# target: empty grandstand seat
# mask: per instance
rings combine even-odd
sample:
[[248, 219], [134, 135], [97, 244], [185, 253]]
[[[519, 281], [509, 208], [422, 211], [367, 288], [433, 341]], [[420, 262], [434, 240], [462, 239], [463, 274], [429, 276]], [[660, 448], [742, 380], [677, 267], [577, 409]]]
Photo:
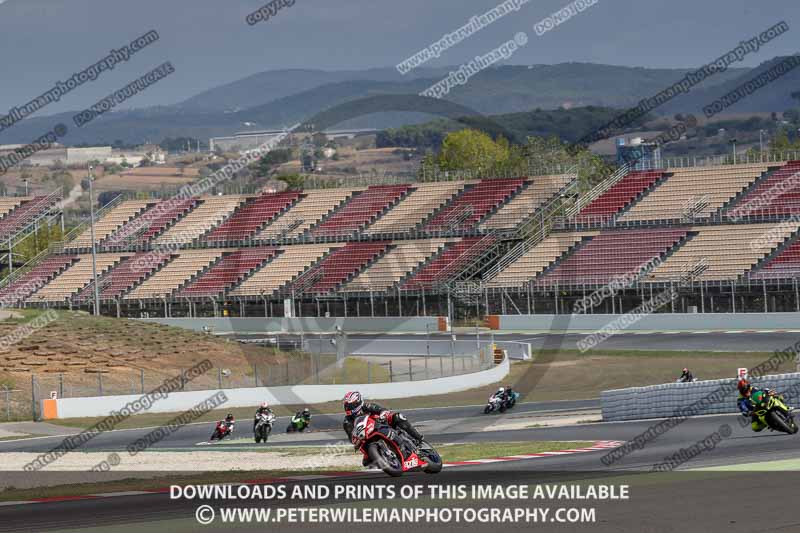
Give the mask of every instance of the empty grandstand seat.
[[37, 196], [21, 203], [15, 208], [7, 213], [0, 221], [0, 241], [6, 240], [21, 231], [26, 229], [38, 219], [48, 213], [56, 203], [58, 199], [52, 196]]
[[246, 240], [250, 238], [259, 230], [276, 217], [295, 203], [300, 197], [300, 192], [285, 192], [281, 193], [265, 193], [253, 199], [237, 210], [226, 220], [207, 234], [202, 240], [209, 242], [221, 243], [228, 241], [233, 242]]
[[[96, 220], [94, 229], [95, 237], [95, 244], [99, 244], [109, 236], [139, 215], [143, 213], [147, 208], [152, 206], [154, 202], [141, 200], [130, 200], [121, 202], [121, 203], [107, 212], [103, 217]], [[91, 228], [87, 227], [77, 238], [67, 244], [64, 248], [71, 249], [75, 249], [90, 248], [92, 245], [91, 234]]]
[[78, 256], [57, 254], [46, 257], [27, 272], [21, 275], [0, 290], [0, 302], [5, 306], [13, 306], [24, 300], [41, 288], [63, 271], [73, 264], [78, 261]]
[[[149, 252], [139, 252], [123, 260], [107, 272], [99, 281], [99, 294], [101, 300], [116, 299], [145, 279], [173, 257], [169, 254], [161, 254], [154, 251]], [[88, 294], [79, 294], [77, 298], [82, 299], [88, 298]], [[87, 287], [84, 291], [88, 292], [93, 287]]]
[[153, 242], [157, 244], [163, 244], [172, 243], [189, 244], [217, 226], [228, 217], [247, 200], [247, 196], [235, 195], [219, 196], [204, 197], [199, 199], [199, 205], [174, 225], [168, 229]]
[[632, 202], [641, 194], [663, 176], [663, 171], [632, 171], [626, 175], [583, 208], [575, 217], [576, 222], [583, 223], [600, 223], [608, 221], [618, 212]]
[[[91, 254], [78, 255], [78, 261], [70, 266], [41, 289], [27, 298], [27, 302], [50, 302], [54, 303], [63, 302], [77, 295], [84, 287], [93, 282], [94, 271], [92, 258]], [[112, 253], [97, 254], [96, 263], [96, 270], [99, 277], [120, 261], [124, 256]]]
[[335, 236], [345, 236], [350, 235], [361, 229], [386, 210], [408, 193], [410, 189], [410, 185], [380, 185], [369, 187], [364, 191], [355, 195], [340, 208], [332, 213], [319, 224], [310, 230], [310, 235], [314, 237]]
[[512, 287], [519, 287], [535, 278], [560, 257], [566, 253], [584, 238], [596, 235], [596, 232], [584, 232], [582, 233], [556, 233], [552, 234], [522, 254], [514, 261], [505, 266], [497, 275], [485, 284], [489, 288]]
[[383, 292], [393, 287], [414, 269], [419, 267], [433, 255], [440, 251], [447, 241], [443, 239], [429, 239], [425, 240], [403, 241], [396, 242], [387, 254], [379, 259], [371, 266], [359, 274], [341, 289], [346, 292]]
[[731, 216], [746, 217], [786, 216], [800, 213], [800, 161], [789, 161], [783, 166], [772, 172], [762, 180], [734, 206], [726, 212]]
[[179, 251], [173, 259], [124, 296], [125, 300], [148, 299], [160, 299], [171, 295], [179, 288], [216, 262], [222, 255], [225, 250], [217, 249], [193, 249]]
[[448, 246], [436, 256], [418, 269], [409, 277], [401, 283], [401, 288], [408, 290], [428, 290], [448, 281], [477, 258], [491, 246], [495, 244], [495, 238], [490, 236], [483, 237], [469, 237], [458, 240]]
[[461, 181], [445, 182], [423, 183], [413, 185], [413, 191], [402, 201], [366, 229], [363, 233], [371, 235], [412, 232], [421, 223], [426, 219], [436, 210], [441, 208], [465, 187], [465, 182]]
[[176, 297], [197, 297], [218, 295], [226, 291], [238, 283], [254, 270], [259, 268], [275, 255], [278, 249], [269, 247], [256, 247], [237, 250], [222, 257], [217, 263], [177, 292]]
[[607, 230], [601, 232], [582, 244], [550, 270], [546, 272], [537, 280], [537, 284], [547, 286], [560, 285], [605, 284], [620, 276], [639, 273], [643, 266], [663, 256], [688, 235], [688, 230], [684, 228], [654, 228], [652, 229], [618, 230]]
[[749, 271], [797, 230], [800, 222], [794, 222], [701, 226], [691, 228], [697, 234], [677, 250], [647, 277], [650, 281], [671, 281], [679, 278], [689, 265], [702, 263], [706, 268], [696, 279], [706, 281], [734, 280]]
[[472, 228], [488, 214], [505, 203], [512, 196], [520, 190], [526, 182], [523, 178], [514, 178], [512, 179], [485, 179], [471, 185], [461, 194], [427, 221], [423, 227], [423, 231], [432, 232], [444, 232], [464, 230]]
[[300, 237], [309, 229], [315, 225], [325, 216], [339, 207], [360, 189], [325, 189], [304, 191], [299, 202], [290, 209], [279, 216], [254, 236], [254, 240], [275, 240], [294, 239]]
[[532, 178], [529, 186], [504, 205], [495, 213], [479, 224], [479, 228], [492, 230], [499, 229], [510, 229], [518, 226], [551, 200], [561, 190], [574, 179], [575, 175], [554, 175], [550, 176], [539, 176]]
[[313, 293], [327, 293], [333, 290], [359, 272], [368, 264], [386, 251], [390, 243], [386, 241], [369, 241], [367, 242], [350, 242], [341, 247], [334, 250], [292, 283], [290, 289], [298, 292]]
[[791, 244], [782, 250], [776, 255], [765, 262], [760, 268], [750, 275], [751, 279], [763, 280], [778, 279], [787, 279], [800, 277], [800, 241], [794, 240]]
[[131, 243], [140, 244], [145, 244], [164, 231], [194, 208], [197, 202], [194, 198], [184, 199], [175, 198], [159, 202], [109, 236], [103, 244], [109, 246], [124, 246]]
[[267, 268], [261, 269], [245, 279], [241, 284], [229, 293], [233, 296], [269, 296], [292, 281], [317, 262], [320, 258], [331, 250], [343, 246], [343, 243], [332, 243], [330, 244], [316, 244], [287, 246], [279, 249], [279, 254], [269, 264]]
[[707, 218], [715, 213], [759, 178], [769, 167], [765, 164], [749, 164], [733, 166], [693, 167], [666, 170], [666, 180], [617, 219], [621, 222], [696, 219]]

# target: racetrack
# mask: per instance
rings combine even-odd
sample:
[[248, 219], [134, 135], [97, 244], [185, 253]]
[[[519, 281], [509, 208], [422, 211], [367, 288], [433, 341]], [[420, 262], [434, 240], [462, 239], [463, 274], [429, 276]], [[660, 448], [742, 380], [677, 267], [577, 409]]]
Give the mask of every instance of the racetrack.
[[[614, 482], [621, 479], [638, 488], [636, 505], [601, 506], [603, 520], [593, 526], [592, 531], [640, 530], [645, 531], [725, 531], [734, 523], [739, 531], [789, 531], [800, 526], [793, 513], [784, 513], [786, 500], [775, 498], [759, 499], [761, 491], [744, 503], [736, 497], [740, 486], [764, 486], [765, 496], [777, 489], [786, 497], [798, 493], [798, 476], [793, 474], [771, 475], [743, 472], [689, 472], [699, 468], [800, 459], [797, 437], [767, 432], [756, 434], [740, 424], [738, 415], [692, 417], [610, 465], [601, 460], [608, 452], [561, 455], [449, 468], [433, 478], [418, 473], [393, 481], [378, 473], [366, 473], [340, 480], [299, 481], [295, 483], [406, 484], [424, 482], [477, 484], [538, 483], [545, 481], [563, 483], [579, 480]], [[566, 416], [591, 418], [598, 413], [599, 400], [577, 400], [573, 401], [521, 403], [507, 413], [483, 415], [481, 405], [404, 410], [433, 443], [525, 441], [631, 441], [659, 421], [652, 420], [611, 423], [582, 423], [548, 427], [535, 427], [548, 420]], [[198, 526], [193, 517], [199, 502], [171, 500], [164, 494], [137, 495], [13, 506], [0, 506], [0, 531], [64, 531], [71, 527], [88, 531], [106, 531], [113, 526], [115, 533], [131, 531], [196, 531]], [[690, 333], [686, 334], [619, 335], [606, 340], [603, 347], [625, 349], [728, 351], [765, 351], [781, 349], [795, 342], [795, 333]], [[232, 453], [260, 448], [249, 440], [249, 419], [238, 424], [239, 441], [200, 449], [212, 431], [209, 423], [188, 425], [153, 446], [153, 450], [175, 452], [177, 461], [191, 461], [190, 453], [199, 449]], [[289, 419], [279, 418], [269, 446], [325, 445], [342, 441], [341, 414], [314, 415], [311, 434], [281, 435]], [[639, 474], [652, 470], [653, 466], [705, 439], [727, 425], [731, 434], [669, 473]], [[124, 451], [127, 445], [151, 431], [147, 428], [105, 432], [84, 445], [83, 450], [95, 452]], [[64, 437], [43, 437], [0, 442], [0, 452], [46, 452], [58, 445]], [[555, 339], [540, 335], [511, 334], [501, 338], [550, 346]], [[352, 530], [346, 524], [328, 525], [294, 524], [291, 531]], [[203, 527], [207, 531], [247, 530], [265, 525], [216, 525]], [[565, 349], [572, 347], [582, 335], [558, 335]], [[441, 525], [414, 526], [423, 532], [450, 529]], [[299, 505], [316, 507], [339, 504], [309, 500]], [[383, 524], [380, 531], [407, 531], [407, 527]], [[244, 504], [276, 507], [281, 503], [257, 501]], [[559, 524], [553, 531], [586, 530]], [[85, 529], [87, 516], [91, 516], [95, 529]], [[773, 518], [767, 524], [757, 518], [765, 514]], [[704, 513], [706, 505], [713, 504], [714, 514]]]

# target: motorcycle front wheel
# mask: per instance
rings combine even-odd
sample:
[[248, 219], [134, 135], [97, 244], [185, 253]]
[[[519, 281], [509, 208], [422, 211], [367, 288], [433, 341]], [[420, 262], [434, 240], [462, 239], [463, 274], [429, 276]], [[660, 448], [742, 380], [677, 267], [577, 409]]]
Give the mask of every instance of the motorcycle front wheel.
[[769, 426], [773, 429], [789, 434], [797, 433], [798, 429], [793, 420], [789, 417], [789, 421], [785, 420], [783, 416], [773, 409], [765, 415], [765, 420]]
[[423, 441], [417, 453], [422, 456], [428, 464], [422, 471], [428, 474], [435, 474], [440, 472], [443, 467], [443, 462], [441, 457], [435, 449], [427, 442]]
[[486, 414], [490, 413], [492, 409], [491, 408], [488, 404], [484, 409], [484, 414]]
[[384, 473], [393, 477], [398, 477], [403, 474], [402, 463], [395, 451], [391, 450], [385, 442], [381, 441], [376, 441], [368, 445], [367, 451], [371, 461], [379, 466]]

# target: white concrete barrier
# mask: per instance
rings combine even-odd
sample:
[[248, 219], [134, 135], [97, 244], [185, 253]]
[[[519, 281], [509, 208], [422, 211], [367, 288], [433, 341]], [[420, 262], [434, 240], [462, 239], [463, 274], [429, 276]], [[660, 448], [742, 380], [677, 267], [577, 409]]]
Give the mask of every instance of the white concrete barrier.
[[[171, 393], [167, 397], [152, 404], [149, 409], [143, 409], [136, 414], [176, 412], [186, 411], [220, 391], [229, 399], [223, 408], [244, 407], [255, 407], [265, 400], [274, 405], [308, 405], [340, 400], [349, 390], [358, 390], [367, 397], [377, 399], [395, 399], [453, 393], [501, 382], [510, 372], [510, 364], [507, 357], [502, 363], [490, 369], [473, 373], [420, 381], [372, 384], [306, 385], [209, 390]], [[69, 418], [110, 416], [125, 406], [138, 400], [141, 395], [124, 395], [96, 397], [70, 398], [51, 400], [43, 400], [42, 413], [50, 413], [49, 418]]]

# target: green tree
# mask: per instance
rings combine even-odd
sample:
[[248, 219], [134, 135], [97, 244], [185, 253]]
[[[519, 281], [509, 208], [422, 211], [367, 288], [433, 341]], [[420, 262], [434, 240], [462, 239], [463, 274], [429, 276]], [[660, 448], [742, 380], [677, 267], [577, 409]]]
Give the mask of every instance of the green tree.
[[300, 190], [303, 188], [305, 179], [302, 175], [298, 174], [287, 174], [278, 176], [275, 179], [286, 183], [288, 190]]
[[439, 169], [446, 171], [456, 171], [467, 170], [480, 175], [485, 175], [503, 165], [507, 165], [511, 155], [508, 142], [496, 142], [488, 135], [480, 131], [472, 129], [465, 129], [446, 135], [438, 159]]

